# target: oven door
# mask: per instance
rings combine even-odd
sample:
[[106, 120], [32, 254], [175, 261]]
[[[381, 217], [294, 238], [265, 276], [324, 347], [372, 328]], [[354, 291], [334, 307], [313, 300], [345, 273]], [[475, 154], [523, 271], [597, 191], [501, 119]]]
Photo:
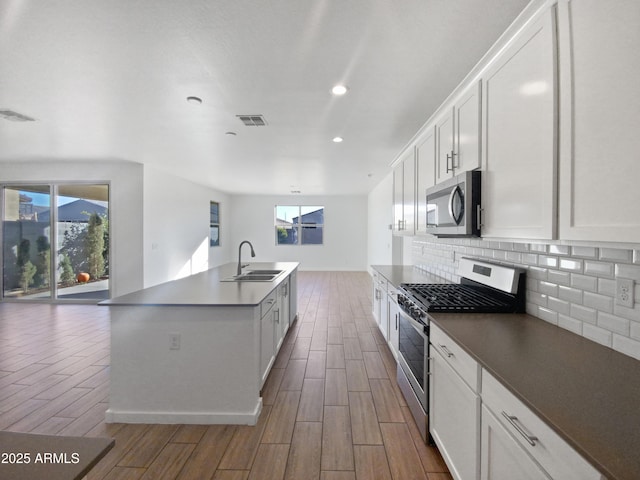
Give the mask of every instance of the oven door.
[[427, 398], [428, 400], [428, 382], [427, 378], [428, 364], [428, 350], [429, 346], [428, 327], [415, 320], [404, 311], [400, 310], [399, 317], [399, 354], [398, 358], [399, 364], [425, 413], [428, 413]]

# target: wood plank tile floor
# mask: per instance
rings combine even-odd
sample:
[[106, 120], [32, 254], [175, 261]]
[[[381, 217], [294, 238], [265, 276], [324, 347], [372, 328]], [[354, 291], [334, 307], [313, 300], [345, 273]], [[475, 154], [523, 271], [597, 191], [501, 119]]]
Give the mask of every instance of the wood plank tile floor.
[[264, 479], [329, 480], [406, 479], [448, 480], [452, 479], [437, 449], [423, 443], [395, 381], [395, 361], [371, 315], [371, 278], [366, 272], [298, 272], [298, 320], [289, 331], [263, 390], [264, 408], [257, 426], [105, 424], [104, 419], [109, 393], [109, 308], [86, 305], [57, 305], [0, 303], [0, 429], [5, 430], [61, 435], [108, 436], [117, 439], [114, 449], [87, 475], [89, 480], [142, 479]]

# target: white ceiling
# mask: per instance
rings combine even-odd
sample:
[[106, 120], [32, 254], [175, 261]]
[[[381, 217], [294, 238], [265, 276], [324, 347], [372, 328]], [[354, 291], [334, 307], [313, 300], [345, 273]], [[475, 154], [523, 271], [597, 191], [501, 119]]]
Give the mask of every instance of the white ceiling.
[[[527, 4], [525, 0], [4, 0], [0, 4], [0, 109], [10, 109], [37, 119], [33, 122], [12, 122], [0, 119], [0, 161], [56, 159], [97, 161], [116, 159], [152, 164], [181, 177], [231, 193], [288, 194], [294, 189], [306, 194], [365, 194], [388, 173], [390, 162]], [[269, 125], [265, 127], [245, 127], [236, 115], [263, 114]], [[349, 92], [343, 97], [333, 97], [329, 90], [336, 83], [348, 84]], [[186, 96], [202, 97], [202, 105], [187, 104]], [[345, 137], [341, 144], [331, 142], [334, 136]]]

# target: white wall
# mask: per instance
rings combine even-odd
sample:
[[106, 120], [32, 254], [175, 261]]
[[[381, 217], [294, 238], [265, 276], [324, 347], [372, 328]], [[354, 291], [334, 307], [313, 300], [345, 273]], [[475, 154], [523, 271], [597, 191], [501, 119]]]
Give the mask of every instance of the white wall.
[[393, 263], [393, 236], [389, 226], [393, 223], [392, 206], [393, 180], [393, 173], [391, 172], [368, 194], [368, 265], [389, 265]]
[[[363, 271], [367, 269], [367, 196], [258, 196], [232, 195], [231, 217], [226, 217], [232, 236], [233, 258], [237, 260], [237, 247], [242, 240], [250, 240], [257, 254], [253, 261], [296, 261], [301, 263], [300, 270], [320, 270]], [[275, 240], [274, 209], [276, 205], [321, 205], [325, 207], [324, 244], [300, 246], [276, 245]], [[243, 247], [243, 259], [250, 260], [248, 247]]]
[[[154, 167], [146, 165], [144, 169], [144, 286], [147, 287], [193, 274], [231, 261], [232, 245], [229, 224], [231, 213], [229, 196], [216, 190], [170, 175]], [[220, 202], [221, 235], [219, 247], [209, 247], [209, 209], [210, 201]]]
[[110, 227], [111, 231], [110, 272], [112, 295], [116, 296], [140, 289], [143, 285], [142, 227], [143, 167], [139, 163], [104, 160], [99, 162], [70, 161], [66, 162], [58, 161], [4, 162], [0, 163], [0, 182], [33, 183], [40, 182], [44, 183], [85, 182], [110, 183]]

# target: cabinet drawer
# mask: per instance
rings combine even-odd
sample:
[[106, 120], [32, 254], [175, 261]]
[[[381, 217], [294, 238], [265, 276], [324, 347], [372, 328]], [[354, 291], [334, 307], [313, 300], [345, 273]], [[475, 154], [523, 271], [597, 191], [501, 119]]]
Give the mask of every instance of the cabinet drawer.
[[265, 316], [272, 309], [275, 304], [277, 300], [277, 289], [275, 289], [260, 303], [261, 314], [261, 318]]
[[553, 479], [580, 480], [601, 480], [601, 475], [542, 420], [485, 370], [482, 370], [482, 401], [492, 412], [499, 421], [513, 437], [546, 471]]
[[432, 322], [430, 325], [430, 342], [433, 348], [437, 350], [444, 358], [447, 363], [456, 371], [471, 388], [476, 393], [479, 389], [479, 364], [454, 341]]

